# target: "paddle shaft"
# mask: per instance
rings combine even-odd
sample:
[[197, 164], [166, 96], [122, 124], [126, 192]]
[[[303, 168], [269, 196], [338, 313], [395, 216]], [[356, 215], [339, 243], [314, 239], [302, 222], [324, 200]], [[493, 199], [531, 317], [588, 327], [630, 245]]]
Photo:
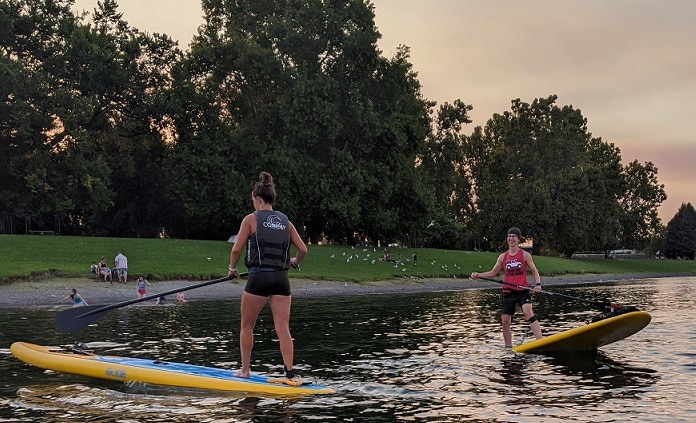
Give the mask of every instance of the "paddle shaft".
[[[179, 288], [160, 293], [118, 303], [104, 306], [84, 313], [75, 317], [76, 318], [86, 317], [87, 316], [122, 307], [137, 303], [159, 298], [164, 296], [199, 288], [233, 279], [230, 276], [225, 277], [208, 281], [194, 285]], [[242, 277], [247, 276], [247, 272], [239, 275]]]
[[[65, 333], [71, 333], [81, 330], [102, 317], [108, 312], [113, 309], [169, 295], [210, 285], [232, 279], [228, 277], [217, 279], [190, 286], [180, 288], [144, 297], [104, 306], [97, 305], [91, 306], [75, 307], [59, 312], [56, 316], [56, 326], [59, 331]], [[244, 276], [248, 274], [245, 273], [239, 276]]]
[[[604, 310], [604, 307], [611, 304], [589, 300], [564, 294], [552, 292], [551, 291], [541, 290], [540, 292], [547, 295], [556, 296], [578, 301], [594, 305], [600, 307]], [[534, 291], [534, 288], [529, 286], [524, 286], [490, 278], [483, 277], [479, 276], [478, 278], [484, 280], [498, 283], [502, 285], [506, 285], [516, 287], [520, 289], [524, 289]]]

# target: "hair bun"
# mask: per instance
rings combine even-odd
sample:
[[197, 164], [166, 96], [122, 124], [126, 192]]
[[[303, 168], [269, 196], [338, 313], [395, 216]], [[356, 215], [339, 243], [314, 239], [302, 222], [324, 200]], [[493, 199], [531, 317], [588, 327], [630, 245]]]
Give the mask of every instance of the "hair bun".
[[272, 184], [273, 182], [273, 177], [268, 172], [262, 171], [259, 176], [259, 182], [260, 182], [264, 184]]

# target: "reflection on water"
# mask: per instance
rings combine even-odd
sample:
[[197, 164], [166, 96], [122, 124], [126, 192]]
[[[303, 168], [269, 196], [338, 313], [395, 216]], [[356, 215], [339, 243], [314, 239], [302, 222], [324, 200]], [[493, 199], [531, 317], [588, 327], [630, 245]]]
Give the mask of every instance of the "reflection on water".
[[[294, 299], [292, 324], [299, 370], [304, 376], [337, 389], [336, 395], [294, 398], [250, 396], [246, 394], [185, 390], [136, 384], [129, 385], [46, 371], [22, 364], [9, 354], [9, 345], [16, 340], [55, 345], [83, 342], [101, 354], [123, 355], [235, 368], [239, 360], [237, 344], [238, 302], [196, 302], [158, 306], [133, 306], [115, 310], [88, 328], [75, 335], [58, 334], [53, 328], [54, 310], [0, 310], [6, 328], [0, 335], [0, 420], [54, 422], [87, 421], [218, 421], [222, 422], [375, 421], [426, 421], [436, 422], [481, 421], [615, 421], [640, 417], [642, 422], [694, 421], [696, 414], [693, 404], [696, 330], [684, 323], [696, 304], [693, 296], [681, 295], [696, 282], [696, 278], [673, 278], [627, 283], [560, 288], [553, 290], [585, 298], [608, 298], [646, 310], [654, 316], [650, 326], [626, 340], [605, 347], [597, 353], [550, 356], [516, 354], [501, 347], [498, 290], [332, 298]], [[535, 298], [535, 311], [547, 333], [576, 327], [597, 312], [582, 304], [546, 297]], [[278, 373], [282, 367], [269, 313], [259, 318], [252, 367], [257, 372]], [[526, 332], [520, 315], [513, 320], [515, 340], [519, 342]]]

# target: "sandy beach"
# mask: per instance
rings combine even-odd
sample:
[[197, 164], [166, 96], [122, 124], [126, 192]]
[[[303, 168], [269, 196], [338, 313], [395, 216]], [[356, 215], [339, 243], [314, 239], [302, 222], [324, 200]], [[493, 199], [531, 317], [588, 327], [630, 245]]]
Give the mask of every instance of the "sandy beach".
[[[71, 302], [65, 298], [73, 287], [81, 294], [90, 305], [117, 303], [137, 298], [135, 280], [131, 280], [127, 284], [102, 282], [97, 282], [87, 278], [55, 278], [38, 280], [15, 282], [10, 284], [0, 285], [0, 307], [41, 307], [70, 306]], [[404, 278], [384, 281], [364, 282], [360, 283], [298, 279], [291, 279], [293, 297], [313, 297], [394, 294], [446, 291], [458, 291], [472, 289], [499, 288], [501, 286], [493, 282], [463, 278], [433, 279], [410, 279]], [[190, 290], [183, 292], [187, 301], [204, 300], [239, 300], [244, 287], [245, 280], [235, 282], [226, 281]], [[625, 280], [648, 279], [677, 275], [651, 275], [647, 274], [629, 275], [593, 275], [576, 275], [542, 278], [543, 289], [572, 284], [594, 284]], [[198, 284], [206, 281], [175, 280], [171, 281], [151, 282], [147, 289], [147, 296]], [[175, 300], [175, 294], [167, 298], [170, 302]]]

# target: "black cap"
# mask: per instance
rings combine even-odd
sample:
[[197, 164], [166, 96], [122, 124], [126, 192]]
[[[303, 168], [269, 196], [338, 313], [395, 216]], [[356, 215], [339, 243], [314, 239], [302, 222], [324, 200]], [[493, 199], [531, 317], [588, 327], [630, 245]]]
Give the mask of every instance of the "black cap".
[[517, 236], [520, 240], [522, 238], [520, 229], [516, 227], [513, 227], [509, 229], [507, 233], [509, 235], [513, 234]]

